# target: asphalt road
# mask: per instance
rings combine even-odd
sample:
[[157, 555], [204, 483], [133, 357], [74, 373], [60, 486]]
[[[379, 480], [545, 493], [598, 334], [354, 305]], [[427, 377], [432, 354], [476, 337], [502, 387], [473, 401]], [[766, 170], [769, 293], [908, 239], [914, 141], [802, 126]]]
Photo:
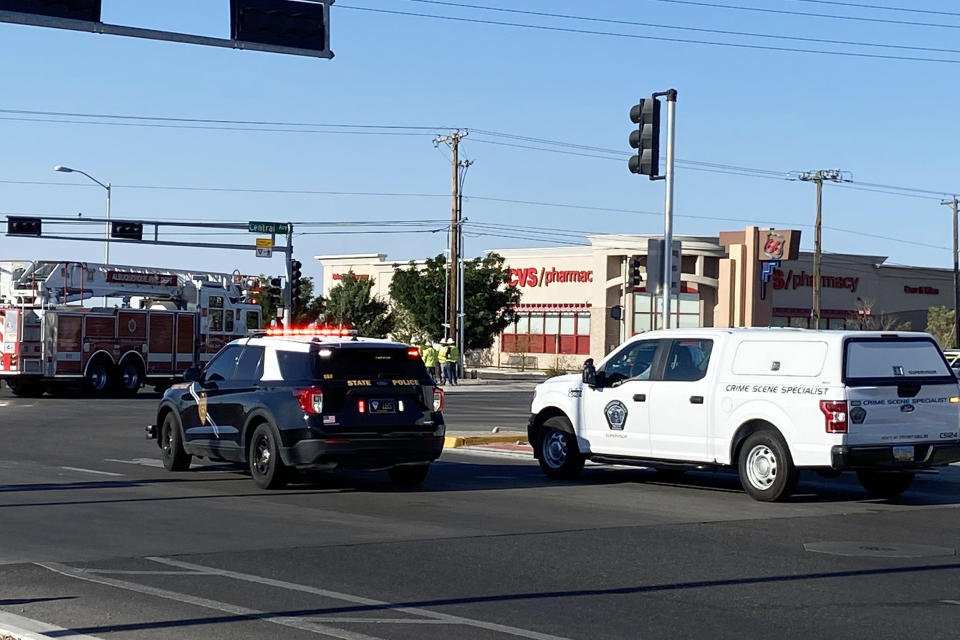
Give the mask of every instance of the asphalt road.
[[[618, 638], [738, 637], [956, 638], [960, 624], [960, 560], [957, 556], [960, 467], [919, 479], [912, 491], [896, 502], [869, 499], [851, 477], [829, 482], [805, 474], [797, 498], [785, 504], [761, 504], [746, 498], [732, 474], [691, 473], [680, 483], [664, 482], [652, 471], [590, 466], [576, 483], [549, 482], [531, 460], [477, 452], [447, 451], [419, 490], [396, 490], [382, 473], [345, 472], [304, 477], [285, 491], [261, 492], [235, 467], [201, 463], [186, 473], [168, 473], [159, 467], [157, 446], [142, 438], [142, 425], [155, 400], [12, 399], [4, 389], [0, 401], [0, 629], [18, 627], [58, 638], [182, 639], [289, 638], [397, 639]], [[503, 411], [502, 393], [461, 389], [449, 394]]]

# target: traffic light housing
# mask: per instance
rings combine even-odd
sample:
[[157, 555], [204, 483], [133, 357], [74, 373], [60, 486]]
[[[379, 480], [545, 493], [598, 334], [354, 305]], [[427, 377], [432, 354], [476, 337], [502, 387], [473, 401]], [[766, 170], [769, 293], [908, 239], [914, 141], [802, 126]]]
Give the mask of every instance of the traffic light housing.
[[0, 0], [0, 10], [65, 19], [70, 19], [97, 22], [101, 22], [101, 0]]
[[660, 115], [660, 103], [658, 99], [653, 97], [644, 99], [630, 109], [630, 121], [639, 126], [629, 134], [629, 143], [632, 148], [637, 150], [637, 154], [630, 157], [628, 164], [629, 169], [632, 173], [646, 175], [653, 179], [658, 178], [659, 164]]
[[25, 217], [7, 216], [7, 236], [23, 236], [40, 237], [42, 232], [42, 219], [33, 217]]
[[244, 282], [244, 295], [246, 303], [251, 304], [258, 304], [263, 293], [261, 281], [259, 277], [247, 277]]
[[295, 308], [302, 293], [302, 263], [297, 260], [291, 260], [291, 278], [290, 282], [291, 288], [291, 296]]
[[143, 227], [142, 223], [118, 221], [111, 222], [111, 238], [128, 239], [140, 241], [142, 240]]
[[640, 272], [641, 264], [640, 257], [634, 256], [629, 259], [628, 268], [628, 282], [630, 287], [635, 288], [640, 287], [642, 283], [642, 277]]
[[231, 0], [231, 40], [296, 48], [324, 52], [329, 51], [329, 36], [328, 31], [329, 9], [327, 1], [277, 0]]
[[269, 280], [269, 285], [266, 291], [267, 299], [274, 309], [278, 308], [282, 306], [282, 279], [279, 277], [274, 277]]

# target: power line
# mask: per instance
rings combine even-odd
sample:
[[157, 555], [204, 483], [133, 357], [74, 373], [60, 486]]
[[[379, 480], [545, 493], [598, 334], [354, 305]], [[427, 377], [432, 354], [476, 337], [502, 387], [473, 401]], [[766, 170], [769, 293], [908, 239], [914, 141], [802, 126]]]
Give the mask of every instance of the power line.
[[652, 0], [665, 3], [706, 7], [758, 12], [764, 13], [808, 17], [877, 23], [940, 28], [960, 29], [960, 25], [951, 25], [939, 23], [929, 23], [857, 16], [847, 16], [788, 10], [754, 7], [750, 7], [697, 0]]
[[407, 0], [412, 2], [451, 7], [514, 14], [608, 24], [623, 25], [701, 33], [815, 43], [867, 47], [947, 53], [960, 53], [960, 50], [917, 46], [838, 40], [777, 34], [738, 31], [653, 23], [619, 19], [599, 18], [598, 17], [526, 10], [435, 0]]
[[244, 120], [214, 119], [160, 116], [119, 115], [106, 113], [96, 114], [72, 112], [48, 111], [9, 109], [0, 109], [0, 113], [65, 117], [78, 117], [107, 119], [155, 121], [167, 122], [267, 126], [298, 127], [319, 127], [369, 129], [415, 129], [425, 131], [432, 131], [449, 127], [364, 124], [292, 122], [278, 121]]
[[[337, 4], [337, 8], [385, 14], [488, 25], [530, 29], [551, 32], [568, 33], [687, 44], [692, 44], [745, 49], [838, 56], [870, 59], [927, 62], [934, 62], [950, 64], [960, 64], [958, 59], [888, 55], [884, 54], [787, 47], [754, 44], [678, 38], [575, 28], [511, 22], [393, 10]], [[656, 0], [664, 2], [681, 0]]]
[[794, 1], [820, 4], [859, 8], [875, 9], [891, 11], [915, 13], [919, 14], [940, 15], [956, 17], [960, 17], [960, 12], [955, 12], [935, 10], [886, 6], [851, 2], [842, 2], [834, 0], [796, 0]]

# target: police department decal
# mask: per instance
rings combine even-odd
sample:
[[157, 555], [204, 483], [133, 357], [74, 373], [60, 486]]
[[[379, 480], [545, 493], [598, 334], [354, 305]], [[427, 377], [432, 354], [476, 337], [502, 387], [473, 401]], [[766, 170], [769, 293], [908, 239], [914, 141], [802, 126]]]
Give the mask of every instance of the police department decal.
[[607, 404], [604, 410], [605, 417], [611, 430], [623, 431], [626, 421], [628, 412], [626, 406], [618, 400], [614, 400]]

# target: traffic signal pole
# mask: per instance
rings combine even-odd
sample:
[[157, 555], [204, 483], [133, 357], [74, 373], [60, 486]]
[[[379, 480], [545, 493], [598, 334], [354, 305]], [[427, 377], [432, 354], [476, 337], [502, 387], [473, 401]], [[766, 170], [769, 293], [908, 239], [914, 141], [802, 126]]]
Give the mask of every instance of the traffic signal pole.
[[674, 88], [665, 92], [667, 100], [667, 139], [666, 162], [664, 238], [663, 300], [662, 305], [663, 309], [662, 326], [665, 330], [670, 328], [670, 318], [672, 287], [672, 229], [674, 182], [675, 115], [676, 111], [677, 92]]
[[287, 245], [285, 253], [286, 284], [284, 288], [284, 308], [283, 321], [284, 327], [290, 328], [292, 321], [293, 299], [292, 291], [293, 287], [293, 272], [292, 265], [293, 247], [292, 243], [293, 239], [293, 224], [288, 222], [287, 225]]
[[958, 199], [955, 195], [951, 200], [945, 200], [941, 201], [941, 205], [946, 205], [951, 206], [952, 210], [953, 230], [953, 268], [954, 310], [955, 314], [954, 321], [954, 348], [960, 348], [960, 250], [958, 233]]

